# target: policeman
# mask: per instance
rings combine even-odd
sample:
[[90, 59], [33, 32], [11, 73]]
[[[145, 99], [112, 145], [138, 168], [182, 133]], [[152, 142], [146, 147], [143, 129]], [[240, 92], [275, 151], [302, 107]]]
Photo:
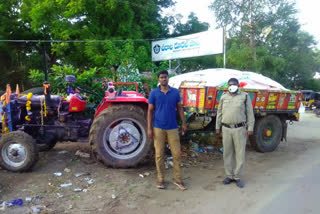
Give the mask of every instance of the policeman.
[[218, 109], [216, 121], [216, 133], [219, 137], [222, 127], [222, 135], [224, 151], [223, 155], [225, 172], [227, 176], [223, 182], [226, 185], [234, 181], [239, 188], [244, 188], [244, 183], [240, 179], [240, 175], [242, 171], [245, 160], [245, 150], [247, 137], [253, 134], [254, 122], [254, 115], [251, 100], [247, 93], [239, 91], [239, 82], [235, 77], [228, 80], [228, 92], [223, 94], [221, 97]]

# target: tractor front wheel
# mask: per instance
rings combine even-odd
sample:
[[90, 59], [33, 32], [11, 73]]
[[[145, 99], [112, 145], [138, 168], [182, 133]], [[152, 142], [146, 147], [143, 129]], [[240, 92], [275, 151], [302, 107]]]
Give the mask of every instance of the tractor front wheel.
[[37, 146], [35, 140], [31, 136], [24, 132], [18, 131], [14, 131], [4, 135], [3, 134], [0, 140], [0, 163], [1, 167], [10, 171], [16, 172], [20, 172], [27, 171], [32, 168], [37, 161], [39, 156]]

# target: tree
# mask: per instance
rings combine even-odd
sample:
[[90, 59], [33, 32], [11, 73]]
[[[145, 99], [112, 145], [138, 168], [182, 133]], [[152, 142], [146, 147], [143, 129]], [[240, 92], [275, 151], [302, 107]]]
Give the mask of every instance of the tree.
[[[315, 72], [319, 70], [320, 65], [316, 58], [320, 55], [311, 48], [314, 43], [313, 37], [308, 34], [308, 33], [300, 31], [293, 31], [291, 38], [289, 33], [284, 34], [277, 47], [278, 48], [269, 48], [267, 44], [257, 46], [257, 59], [254, 63], [251, 58], [249, 45], [245, 43], [239, 37], [235, 37], [227, 41], [227, 67], [230, 68], [242, 70], [249, 70], [257, 72], [269, 77], [281, 83], [286, 87], [293, 89], [301, 89], [308, 88], [311, 83]], [[217, 62], [219, 67], [222, 67], [223, 63], [222, 56], [217, 56]]]
[[[51, 40], [52, 42], [38, 44], [27, 42], [16, 43], [0, 42], [0, 60], [3, 72], [0, 83], [3, 88], [9, 79], [13, 83], [23, 83], [27, 88], [29, 84], [26, 77], [30, 69], [42, 69], [42, 46], [45, 45], [47, 62], [49, 68], [55, 65], [71, 65], [81, 70], [88, 70], [94, 67], [109, 69], [113, 67], [119, 67], [124, 60], [117, 58], [124, 56], [117, 54], [125, 50], [129, 43], [133, 47], [135, 58], [135, 66], [142, 70], [153, 69], [150, 60], [150, 48], [149, 39], [168, 34], [168, 22], [160, 16], [161, 9], [174, 4], [172, 0], [163, 0], [157, 1], [149, 0], [145, 1], [139, 0], [135, 1], [123, 0], [53, 0], [42, 1], [32, 0], [12, 0], [0, 1], [0, 39], [7, 40]], [[82, 42], [56, 42], [52, 40], [73, 40]], [[92, 40], [99, 40], [99, 42], [92, 42]]]
[[178, 14], [176, 17], [176, 23], [173, 25], [174, 29], [173, 33], [171, 35], [172, 37], [188, 35], [189, 34], [197, 33], [202, 32], [208, 30], [209, 26], [209, 24], [205, 22], [200, 22], [198, 18], [195, 13], [191, 12], [188, 17], [188, 19], [186, 23], [181, 23], [182, 15]]
[[[41, 64], [41, 60], [38, 53], [33, 51], [34, 49], [33, 45], [29, 43], [0, 42], [0, 61], [1, 67], [0, 90], [5, 88], [6, 84], [14, 84], [18, 83], [23, 87], [28, 87], [28, 82], [26, 81], [28, 73], [28, 67], [32, 65], [33, 67], [38, 68]], [[6, 1], [2, 0], [0, 2], [0, 40], [13, 40], [30, 39], [39, 36], [31, 32], [25, 24], [19, 17], [19, 8], [21, 4], [22, 0], [10, 0]]]
[[255, 62], [256, 58], [256, 42], [261, 40], [268, 35], [273, 26], [281, 23], [285, 10], [289, 15], [293, 15], [297, 12], [294, 8], [295, 4], [290, 2], [287, 0], [215, 0], [210, 7], [216, 15], [218, 26], [224, 28], [233, 35], [241, 34], [244, 39], [248, 39], [249, 43], [252, 53], [252, 58]]
[[[244, 1], [228, 0], [224, 1], [220, 0], [216, 0], [211, 6], [217, 17], [219, 26], [225, 27], [229, 30], [231, 37], [227, 42], [227, 67], [243, 70], [253, 70], [269, 77], [281, 83], [285, 86], [292, 89], [300, 89], [307, 88], [315, 72], [319, 70], [319, 64], [316, 60], [317, 55], [313, 48], [316, 44], [312, 36], [305, 32], [301, 31], [296, 15], [295, 4], [288, 0], [282, 0], [278, 1], [270, 0], [242, 0]], [[220, 55], [217, 60], [218, 64], [222, 67], [222, 60]]]
[[[104, 62], [100, 60], [92, 59], [92, 54], [100, 56], [105, 55], [105, 41], [112, 41], [117, 40], [115, 43], [115, 49], [123, 40], [130, 39], [147, 39], [156, 38], [162, 31], [162, 24], [160, 14], [161, 8], [173, 5], [172, 0], [164, 0], [156, 2], [152, 0], [145, 1], [139, 0], [135, 1], [121, 0], [98, 0], [62, 0], [58, 1], [50, 0], [46, 1], [28, 0], [24, 0], [20, 10], [25, 21], [29, 22], [33, 31], [47, 35], [48, 39], [61, 40], [101, 40], [101, 43], [94, 43], [90, 42], [84, 43], [67, 43], [65, 42], [52, 44], [52, 53], [56, 53], [58, 59], [64, 64], [72, 64], [80, 68], [84, 68], [98, 66], [103, 66]], [[141, 45], [149, 48], [149, 43], [146, 41], [135, 44], [137, 50]], [[95, 48], [90, 47], [95, 45]], [[96, 52], [92, 53], [94, 49]]]
[[[199, 21], [199, 20], [195, 13], [191, 12], [188, 16], [188, 19], [185, 24], [180, 21], [184, 17], [180, 14], [178, 14], [174, 17], [170, 17], [174, 19], [170, 22], [173, 27], [173, 31], [170, 35], [170, 37], [178, 37], [200, 32], [207, 31], [209, 27], [209, 23]], [[179, 71], [182, 73], [199, 70], [209, 68], [217, 67], [216, 63], [215, 56], [200, 56], [202, 57], [189, 58], [185, 59], [181, 59], [173, 61], [173, 67], [178, 66], [178, 63], [180, 63]]]

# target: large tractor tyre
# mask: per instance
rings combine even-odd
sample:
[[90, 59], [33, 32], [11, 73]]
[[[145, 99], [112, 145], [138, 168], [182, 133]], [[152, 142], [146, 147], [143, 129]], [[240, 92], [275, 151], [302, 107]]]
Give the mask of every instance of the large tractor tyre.
[[282, 128], [283, 130], [282, 124], [280, 118], [274, 115], [268, 115], [268, 116], [261, 118], [256, 121], [254, 129], [254, 133], [250, 138], [250, 142], [253, 147], [256, 151], [264, 153], [265, 152], [271, 152], [275, 150], [280, 143], [282, 135]]
[[17, 172], [22, 172], [30, 170], [34, 166], [37, 161], [39, 157], [38, 149], [35, 140], [31, 136], [24, 132], [19, 131], [15, 131], [10, 133], [3, 135], [0, 140], [0, 163], [1, 167], [10, 171]]
[[34, 87], [36, 88], [31, 88], [25, 91], [21, 92], [21, 94], [26, 94], [31, 93], [35, 95], [44, 95], [44, 88], [42, 87]]
[[106, 165], [116, 168], [123, 168], [134, 167], [146, 157], [150, 151], [152, 141], [147, 136], [147, 127], [146, 112], [141, 107], [127, 104], [116, 104], [102, 111], [95, 119], [91, 127], [90, 132], [89, 141], [92, 146], [93, 153], [97, 154], [99, 159]]

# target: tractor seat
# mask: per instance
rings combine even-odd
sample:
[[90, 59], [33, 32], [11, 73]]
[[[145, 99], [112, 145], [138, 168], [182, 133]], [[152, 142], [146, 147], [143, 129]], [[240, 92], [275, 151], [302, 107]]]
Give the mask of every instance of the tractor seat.
[[[33, 95], [31, 98], [31, 108], [40, 108], [41, 106], [40, 101], [41, 99], [45, 100], [45, 99], [44, 95]], [[51, 95], [51, 107], [58, 107], [60, 102], [62, 98], [60, 95]], [[25, 105], [27, 101], [27, 95], [23, 96], [18, 99], [18, 103], [22, 105]]]

